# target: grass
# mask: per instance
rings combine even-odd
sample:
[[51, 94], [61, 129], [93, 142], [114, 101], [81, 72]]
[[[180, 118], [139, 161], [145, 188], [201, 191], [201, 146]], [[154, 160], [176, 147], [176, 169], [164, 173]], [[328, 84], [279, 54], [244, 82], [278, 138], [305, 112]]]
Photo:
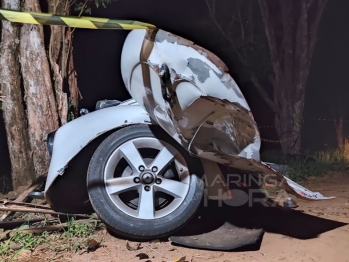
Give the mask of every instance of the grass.
[[[97, 228], [97, 221], [94, 222], [96, 223], [88, 223], [90, 222], [82, 223], [75, 223], [73, 218], [68, 221], [68, 225], [67, 230], [66, 229], [62, 235], [62, 236], [68, 240], [66, 244], [65, 245], [65, 250], [69, 251], [73, 251], [76, 252], [80, 250], [87, 250], [87, 239], [94, 237], [94, 233], [96, 228]], [[60, 248], [62, 247], [61, 245]]]
[[74, 218], [70, 218], [67, 223], [67, 227], [60, 232], [56, 231], [52, 232], [47, 232], [37, 235], [30, 233], [25, 233], [21, 232], [25, 225], [23, 225], [15, 231], [11, 238], [0, 243], [0, 261], [13, 261], [18, 256], [21, 251], [26, 250], [33, 251], [41, 245], [46, 243], [46, 250], [56, 254], [60, 252], [67, 251], [75, 252], [82, 251], [87, 251], [87, 240], [90, 238], [96, 237], [95, 233], [97, 228], [99, 225], [97, 220], [93, 220], [81, 223], [74, 220]]
[[68, 238], [78, 237], [83, 238], [87, 238], [91, 236], [94, 232], [97, 225], [97, 222], [96, 220], [91, 219], [91, 221], [96, 222], [95, 224], [87, 222], [85, 223], [75, 223], [75, 222], [74, 218], [71, 218], [70, 220], [69, 218], [67, 230], [62, 235]]
[[35, 235], [31, 233], [27, 234], [22, 234], [21, 231], [22, 230], [24, 225], [23, 226], [17, 229], [12, 237], [5, 242], [0, 244], [0, 258], [6, 257], [6, 260], [0, 260], [1, 261], [11, 261], [16, 258], [19, 253], [23, 250], [30, 250], [34, 249], [41, 244], [46, 242], [47, 237], [46, 239], [47, 232], [44, 233], [38, 236]]
[[310, 177], [320, 177], [330, 172], [342, 172], [347, 170], [349, 166], [349, 143], [347, 144], [344, 150], [328, 150], [319, 152], [312, 154], [306, 152], [300, 155], [292, 155], [284, 157], [277, 151], [265, 151], [261, 156], [262, 160], [268, 162], [272, 162], [286, 165], [285, 169], [280, 171], [291, 179], [298, 182], [306, 179]]

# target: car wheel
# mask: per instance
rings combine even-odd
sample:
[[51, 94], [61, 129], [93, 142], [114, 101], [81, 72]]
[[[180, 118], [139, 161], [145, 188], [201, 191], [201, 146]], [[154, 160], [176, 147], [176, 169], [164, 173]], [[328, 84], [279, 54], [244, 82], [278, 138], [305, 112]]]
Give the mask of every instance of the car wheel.
[[135, 125], [120, 129], [112, 134], [99, 145], [89, 164], [87, 179], [89, 198], [94, 209], [102, 221], [115, 233], [123, 237], [136, 240], [146, 240], [166, 237], [172, 234], [183, 226], [193, 217], [201, 202], [204, 190], [204, 184], [200, 177], [203, 173], [201, 162], [196, 158], [192, 158], [181, 146], [159, 127], [144, 125]]

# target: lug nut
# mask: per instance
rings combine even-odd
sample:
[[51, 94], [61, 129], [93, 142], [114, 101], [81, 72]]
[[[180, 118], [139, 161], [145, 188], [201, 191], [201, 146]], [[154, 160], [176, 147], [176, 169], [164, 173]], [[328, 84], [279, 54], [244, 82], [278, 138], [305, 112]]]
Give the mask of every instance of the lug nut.
[[152, 172], [157, 172], [158, 170], [159, 169], [155, 166], [153, 167], [152, 168]]
[[140, 183], [140, 178], [136, 177], [135, 179], [134, 177], [134, 182], [136, 183]]
[[157, 184], [161, 184], [162, 182], [163, 181], [159, 178], [157, 178], [155, 182]]
[[139, 165], [139, 171], [143, 172], [145, 169], [145, 167], [141, 165], [140, 167]]
[[145, 186], [144, 190], [145, 188], [145, 191], [148, 191], [146, 192], [150, 191], [150, 186]]

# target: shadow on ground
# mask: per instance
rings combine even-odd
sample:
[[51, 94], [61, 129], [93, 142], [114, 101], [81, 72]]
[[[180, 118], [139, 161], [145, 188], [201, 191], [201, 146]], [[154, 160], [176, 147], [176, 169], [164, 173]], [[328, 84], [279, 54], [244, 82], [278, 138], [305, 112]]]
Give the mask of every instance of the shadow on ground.
[[[203, 243], [198, 243], [194, 241], [194, 247], [208, 250], [206, 240], [217, 236], [216, 232], [226, 227], [227, 224], [238, 229], [222, 233], [237, 235], [236, 239], [241, 239], [240, 235], [242, 230], [246, 232], [255, 232], [250, 230], [262, 229], [266, 232], [279, 234], [298, 239], [310, 239], [318, 237], [321, 234], [346, 225], [346, 223], [339, 222], [309, 215], [297, 210], [285, 210], [279, 206], [273, 207], [267, 207], [261, 204], [256, 204], [252, 207], [237, 207], [223, 206], [219, 207], [218, 201], [209, 201], [206, 207], [202, 207], [195, 218], [186, 226], [175, 235], [187, 241], [180, 241], [176, 243], [190, 247], [193, 241], [188, 245], [188, 239], [203, 241]], [[237, 251], [248, 251], [259, 250], [262, 240], [262, 233], [261, 238], [252, 243], [246, 239], [246, 243], [241, 243], [235, 248], [226, 249]], [[222, 241], [221, 245], [227, 245], [225, 237], [221, 237]], [[175, 240], [179, 240], [176, 236]]]

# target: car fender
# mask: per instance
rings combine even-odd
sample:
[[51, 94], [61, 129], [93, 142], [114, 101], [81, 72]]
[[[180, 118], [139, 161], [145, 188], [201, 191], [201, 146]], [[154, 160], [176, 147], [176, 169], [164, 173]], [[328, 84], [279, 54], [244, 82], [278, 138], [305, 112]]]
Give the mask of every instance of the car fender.
[[45, 187], [45, 193], [47, 191], [58, 176], [63, 174], [69, 163], [80, 151], [96, 138], [111, 130], [134, 124], [156, 124], [151, 119], [147, 112], [143, 108], [137, 104], [129, 105], [122, 105], [101, 109], [82, 116], [60, 127], [55, 134], [54, 139], [52, 154]]

